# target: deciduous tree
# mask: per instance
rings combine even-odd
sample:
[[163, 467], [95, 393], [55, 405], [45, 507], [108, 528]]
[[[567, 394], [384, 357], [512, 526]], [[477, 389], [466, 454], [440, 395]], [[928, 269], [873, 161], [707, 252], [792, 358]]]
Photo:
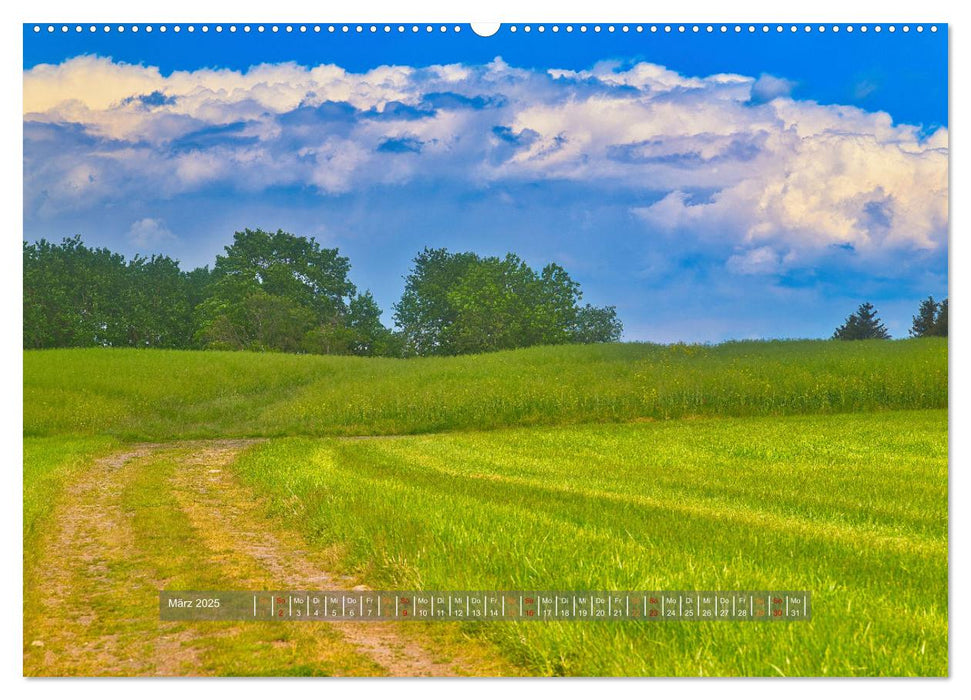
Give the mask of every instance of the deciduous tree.
[[580, 307], [581, 288], [561, 266], [551, 262], [538, 273], [516, 255], [510, 253], [503, 257], [481, 257], [473, 253], [450, 253], [444, 249], [425, 249], [416, 257], [401, 300], [395, 307], [395, 320], [409, 348], [417, 354], [452, 355], [549, 344], [577, 342], [599, 342], [619, 339], [622, 327], [613, 308]]

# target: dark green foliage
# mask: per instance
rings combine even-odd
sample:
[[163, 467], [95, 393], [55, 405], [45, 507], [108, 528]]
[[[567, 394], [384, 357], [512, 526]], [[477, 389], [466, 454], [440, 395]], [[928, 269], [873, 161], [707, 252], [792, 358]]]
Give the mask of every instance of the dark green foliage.
[[946, 298], [940, 303], [936, 319], [932, 330], [931, 335], [944, 337], [948, 337], [948, 299]]
[[212, 278], [212, 274], [207, 265], [185, 273], [188, 286], [188, 298], [190, 305], [193, 309], [201, 303], [207, 297], [210, 282]]
[[401, 329], [409, 349], [418, 355], [453, 355], [541, 345], [618, 340], [621, 328], [613, 309], [579, 308], [580, 287], [561, 266], [551, 263], [538, 274], [516, 255], [508, 253], [504, 258], [479, 256], [473, 253], [449, 253], [446, 249], [425, 249], [416, 257], [401, 300], [395, 307], [395, 322]]
[[939, 304], [930, 296], [921, 302], [917, 314], [913, 318], [910, 333], [910, 337], [925, 337], [931, 334], [933, 329], [938, 311]]
[[621, 321], [617, 318], [615, 306], [595, 307], [588, 304], [577, 311], [575, 327], [573, 332], [575, 342], [584, 343], [609, 342], [616, 342], [620, 340], [623, 327]]
[[414, 267], [406, 279], [404, 292], [400, 300], [394, 307], [394, 320], [397, 326], [402, 329], [406, 344], [419, 356], [452, 354], [450, 335], [458, 315], [447, 295], [454, 285], [479, 258], [473, 253], [449, 253], [446, 249], [425, 249], [414, 258]]
[[274, 233], [247, 229], [235, 234], [233, 243], [216, 261], [205, 299], [197, 308], [197, 340], [205, 347], [213, 349], [262, 350], [324, 354], [376, 355], [396, 352], [390, 331], [380, 323], [381, 311], [369, 291], [360, 296], [348, 278], [350, 263], [337, 249], [321, 248], [315, 239], [300, 237], [281, 231]]
[[104, 248], [88, 249], [77, 236], [57, 246], [44, 241], [24, 245], [24, 347], [121, 346], [293, 352], [371, 356], [455, 355], [532, 346], [617, 341], [623, 329], [613, 307], [580, 306], [581, 288], [561, 266], [550, 263], [537, 273], [513, 253], [503, 258], [425, 248], [417, 257], [394, 317], [401, 331], [392, 331], [381, 323], [382, 312], [369, 290], [360, 295], [349, 278], [350, 262], [335, 249], [322, 248], [314, 238], [246, 229], [238, 233], [213, 266], [182, 272], [177, 262], [165, 256], [125, 258]]
[[[196, 339], [205, 347], [214, 349], [300, 351], [346, 354], [350, 351], [347, 341], [339, 341], [331, 336], [346, 334], [349, 297], [356, 292], [348, 277], [350, 266], [348, 259], [339, 255], [338, 250], [321, 248], [315, 239], [296, 236], [282, 231], [274, 233], [246, 229], [234, 234], [234, 240], [216, 260], [205, 300], [198, 306]], [[321, 329], [326, 329], [327, 340], [320, 340]]]
[[362, 295], [358, 295], [350, 301], [347, 316], [347, 325], [352, 334], [349, 347], [351, 353], [358, 355], [401, 356], [402, 344], [397, 341], [392, 331], [383, 326], [380, 319], [382, 312], [369, 290]]
[[103, 248], [87, 248], [78, 236], [65, 239], [58, 245], [44, 240], [31, 244], [23, 243], [24, 269], [23, 293], [24, 313], [23, 338], [25, 348], [111, 346], [182, 348], [189, 346], [192, 324], [193, 290], [200, 282], [201, 275], [181, 273], [176, 261], [164, 256], [136, 257], [127, 262], [122, 256]]
[[185, 347], [192, 332], [192, 290], [190, 278], [179, 270], [178, 262], [164, 256], [154, 255], [150, 258], [135, 257], [128, 264], [126, 271], [127, 283], [119, 315], [124, 319], [123, 336], [111, 339], [110, 345], [125, 345], [135, 347]]
[[841, 326], [837, 328], [833, 335], [833, 339], [848, 340], [889, 339], [890, 336], [886, 328], [877, 315], [877, 311], [871, 303], [867, 302], [860, 305], [856, 313], [851, 314]]
[[[240, 285], [238, 298], [214, 294], [201, 304], [198, 310], [199, 326], [197, 338], [203, 346], [211, 349], [296, 352], [303, 349], [301, 344], [304, 337], [313, 327], [314, 319], [310, 310], [285, 297], [269, 294], [258, 287], [246, 290]], [[225, 284], [220, 292], [225, 293]]]
[[948, 332], [948, 300], [946, 299], [939, 303], [931, 296], [921, 302], [916, 316], [914, 316], [910, 335], [914, 337], [942, 336], [947, 338]]
[[279, 230], [275, 233], [247, 229], [235, 233], [233, 243], [225, 248], [226, 254], [217, 257], [212, 277], [215, 282], [228, 279], [257, 284], [261, 290], [270, 295], [288, 299], [311, 310], [317, 319], [324, 322], [346, 313], [349, 299], [357, 291], [348, 278], [350, 267], [349, 259], [340, 255], [337, 249], [321, 248], [316, 239], [297, 236]]
[[579, 294], [579, 288], [560, 267], [550, 264], [539, 276], [515, 255], [509, 254], [503, 259], [492, 257], [480, 259], [452, 284], [446, 296], [455, 313], [454, 323], [448, 330], [447, 337], [450, 342], [450, 354], [462, 354], [567, 342], [575, 313], [575, 301]]

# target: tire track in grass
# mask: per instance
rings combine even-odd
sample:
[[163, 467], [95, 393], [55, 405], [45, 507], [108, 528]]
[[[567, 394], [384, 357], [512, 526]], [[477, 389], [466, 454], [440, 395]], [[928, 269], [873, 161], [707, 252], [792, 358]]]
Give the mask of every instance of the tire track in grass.
[[342, 675], [444, 676], [480, 673], [496, 676], [498, 667], [474, 649], [467, 655], [453, 644], [441, 649], [393, 623], [348, 623], [164, 622], [158, 619], [157, 594], [159, 589], [364, 589], [352, 580], [329, 572], [324, 553], [312, 551], [300, 537], [266, 518], [255, 495], [237, 482], [228, 467], [239, 452], [255, 441], [225, 440], [135, 445], [94, 463], [67, 489], [61, 506], [55, 511], [51, 537], [44, 540], [35, 564], [44, 589], [24, 616], [24, 674], [29, 676]]
[[[201, 449], [183, 460], [173, 478], [173, 489], [182, 509], [210, 551], [226, 562], [250, 561], [261, 570], [262, 576], [252, 587], [272, 590], [367, 589], [351, 579], [332, 573], [295, 533], [274, 528], [261, 514], [253, 494], [236, 482], [227, 468], [238, 452], [238, 447], [215, 444]], [[394, 623], [316, 623], [284, 623], [310, 628], [322, 624], [340, 629], [344, 639], [392, 676], [463, 676], [461, 664], [435, 656], [414, 638], [401, 632]]]
[[294, 630], [262, 624], [162, 622], [158, 617], [158, 589], [168, 586], [229, 587], [231, 573], [214, 563], [166, 485], [180, 455], [191, 446], [138, 445], [93, 463], [69, 488], [54, 516], [53, 536], [44, 541], [37, 565], [44, 591], [35, 597], [40, 602], [25, 614], [24, 675], [33, 676], [324, 675], [379, 675], [382, 668], [344, 642], [336, 631], [320, 630], [309, 639], [295, 640]]
[[[483, 499], [487, 498], [500, 503], [508, 501], [509, 486], [520, 492], [536, 494], [529, 499], [534, 508], [545, 507], [555, 514], [565, 505], [585, 502], [597, 505], [597, 510], [609, 513], [615, 505], [628, 505], [659, 513], [670, 512], [701, 520], [731, 523], [753, 528], [800, 535], [808, 539], [824, 540], [859, 551], [876, 548], [899, 554], [913, 554], [930, 557], [942, 557], [946, 554], [947, 542], [939, 537], [911, 533], [899, 534], [886, 526], [834, 522], [812, 519], [802, 515], [778, 513], [762, 508], [684, 493], [671, 493], [662, 497], [632, 493], [623, 493], [565, 483], [558, 484], [547, 479], [482, 472], [462, 471], [430, 456], [410, 457], [384, 451], [386, 458], [395, 459], [393, 477], [374, 459], [359, 458], [354, 461], [355, 470], [369, 469], [382, 478], [399, 479], [404, 471], [411, 472], [426, 487], [435, 482], [442, 491], [452, 490], [458, 484]], [[384, 450], [379, 442], [374, 442], [378, 450]]]
[[[99, 613], [89, 593], [112, 584], [112, 575], [115, 564], [133, 557], [134, 535], [122, 509], [122, 494], [130, 471], [125, 468], [130, 462], [150, 454], [155, 445], [140, 445], [98, 460], [65, 490], [63, 505], [56, 510], [54, 529], [36, 560], [35, 569], [40, 574], [34, 578], [43, 590], [30, 596], [33, 604], [24, 611], [24, 676], [95, 675], [118, 655], [118, 636], [98, 631]], [[140, 669], [133, 664], [127, 669], [136, 674]]]
[[[322, 630], [313, 638], [308, 638], [305, 630], [259, 623], [217, 622], [160, 622], [155, 609], [152, 621], [145, 620], [144, 643], [137, 654], [157, 660], [153, 675], [373, 675], [380, 670], [329, 630]], [[140, 610], [131, 613], [145, 619], [149, 610], [157, 605], [157, 591], [164, 588], [177, 589], [217, 590], [244, 586], [256, 573], [237, 563], [219, 560], [207, 547], [186, 516], [171, 488], [172, 477], [181, 467], [186, 455], [203, 448], [210, 443], [195, 443], [166, 449], [140, 465], [125, 493], [126, 506], [131, 516], [137, 549], [141, 553], [146, 584]], [[224, 448], [238, 451], [250, 443], [243, 441], [218, 443]]]

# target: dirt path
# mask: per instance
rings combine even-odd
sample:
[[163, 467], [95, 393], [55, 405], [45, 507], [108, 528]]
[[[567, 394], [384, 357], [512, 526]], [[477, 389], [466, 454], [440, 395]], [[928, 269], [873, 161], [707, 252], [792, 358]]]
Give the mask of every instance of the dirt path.
[[[82, 478], [66, 489], [64, 501], [70, 505], [59, 510], [54, 538], [39, 559], [38, 567], [44, 590], [31, 608], [25, 609], [25, 646], [24, 675], [75, 675], [88, 665], [87, 660], [117, 655], [117, 635], [103, 634], [92, 640], [89, 629], [97, 617], [91, 604], [78, 604], [78, 587], [84, 585], [94, 589], [111, 584], [108, 570], [110, 562], [122, 560], [132, 553], [133, 538], [121, 508], [122, 481], [117, 476], [130, 461], [150, 454], [155, 445], [140, 445], [97, 461]], [[44, 630], [53, 628], [57, 633], [32, 635], [30, 627], [39, 628], [42, 620]], [[46, 667], [52, 669], [49, 674], [40, 671]]]
[[364, 586], [328, 570], [327, 553], [314, 550], [296, 533], [279, 528], [279, 520], [269, 520], [255, 495], [234, 478], [230, 464], [252, 440], [135, 445], [95, 463], [69, 488], [54, 517], [53, 532], [36, 561], [44, 589], [25, 610], [24, 675], [350, 675], [443, 676], [476, 674], [475, 655], [458, 659], [453, 645], [436, 649], [435, 639], [423, 639], [396, 623], [214, 623], [163, 622], [158, 619], [157, 592], [162, 588], [249, 590], [286, 589], [347, 589]]

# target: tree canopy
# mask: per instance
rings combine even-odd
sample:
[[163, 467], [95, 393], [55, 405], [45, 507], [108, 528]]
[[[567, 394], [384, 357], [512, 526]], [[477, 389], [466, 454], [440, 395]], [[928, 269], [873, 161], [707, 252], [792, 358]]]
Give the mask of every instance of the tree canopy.
[[247, 229], [235, 233], [233, 243], [216, 259], [209, 294], [198, 306], [196, 339], [203, 347], [229, 349], [270, 350], [327, 354], [388, 354], [395, 350], [391, 332], [380, 323], [381, 311], [370, 292], [359, 294], [349, 278], [350, 262], [335, 249], [322, 248], [315, 239], [297, 236], [279, 230], [275, 233]]
[[[214, 266], [182, 271], [178, 261], [163, 255], [125, 257], [106, 248], [87, 247], [78, 235], [57, 244], [44, 240], [23, 244], [23, 348], [103, 346], [217, 349], [396, 357], [468, 354], [541, 345], [618, 342], [624, 329], [614, 306], [583, 304], [581, 287], [561, 265], [551, 262], [536, 270], [513, 252], [500, 257], [426, 247], [414, 257], [399, 301], [393, 305], [394, 329], [382, 324], [382, 310], [370, 291], [360, 292], [350, 279], [351, 261], [336, 248], [324, 248], [314, 239], [284, 232], [243, 229], [215, 260]], [[884, 339], [891, 337], [872, 303], [863, 302], [831, 336], [841, 340]], [[909, 333], [912, 337], [948, 336], [948, 299], [939, 302], [930, 296], [920, 302]]]
[[941, 302], [937, 302], [930, 296], [920, 303], [917, 314], [913, 318], [910, 334], [913, 337], [948, 336], [948, 302], [946, 298]]
[[561, 266], [551, 262], [538, 273], [511, 252], [504, 257], [482, 257], [470, 252], [451, 253], [445, 249], [426, 249], [414, 258], [412, 270], [406, 278], [404, 294], [395, 306], [394, 320], [401, 330], [407, 349], [418, 355], [453, 355], [549, 344], [577, 342], [606, 342], [619, 340], [622, 327], [613, 308], [579, 307], [581, 288]]
[[148, 258], [137, 256], [126, 262], [124, 257], [105, 248], [89, 248], [76, 236], [56, 245], [45, 240], [23, 245], [23, 343], [25, 348], [90, 346], [123, 346], [177, 348], [189, 346], [194, 302], [205, 283], [206, 270], [181, 273], [177, 262], [165, 256], [155, 255]]
[[947, 337], [949, 328], [948, 319], [948, 300], [946, 297], [940, 304], [934, 326], [932, 335]]
[[457, 354], [550, 344], [617, 341], [623, 328], [613, 307], [580, 306], [581, 288], [562, 267], [552, 262], [536, 272], [512, 252], [503, 257], [483, 257], [471, 252], [452, 253], [444, 249], [426, 249], [417, 255], [400, 301], [393, 307], [397, 331], [382, 324], [382, 311], [370, 291], [360, 293], [350, 279], [350, 261], [335, 248], [325, 248], [313, 239], [288, 233], [246, 229], [238, 232], [212, 266], [182, 272], [177, 261], [162, 255], [126, 258], [105, 248], [87, 248], [78, 236], [54, 245], [46, 240], [24, 245], [24, 348], [106, 345], [395, 356]]
[[266, 294], [287, 299], [312, 311], [318, 320], [327, 320], [346, 312], [350, 297], [357, 292], [349, 278], [350, 260], [340, 255], [338, 249], [322, 248], [315, 239], [298, 236], [279, 230], [275, 233], [246, 229], [235, 233], [233, 243], [225, 248], [225, 254], [217, 256], [212, 275], [217, 286], [222, 280], [258, 286]]
[[834, 333], [833, 338], [843, 340], [889, 339], [890, 335], [882, 322], [877, 315], [877, 311], [871, 303], [865, 302], [859, 306], [856, 312], [848, 316], [844, 324], [838, 327]]

